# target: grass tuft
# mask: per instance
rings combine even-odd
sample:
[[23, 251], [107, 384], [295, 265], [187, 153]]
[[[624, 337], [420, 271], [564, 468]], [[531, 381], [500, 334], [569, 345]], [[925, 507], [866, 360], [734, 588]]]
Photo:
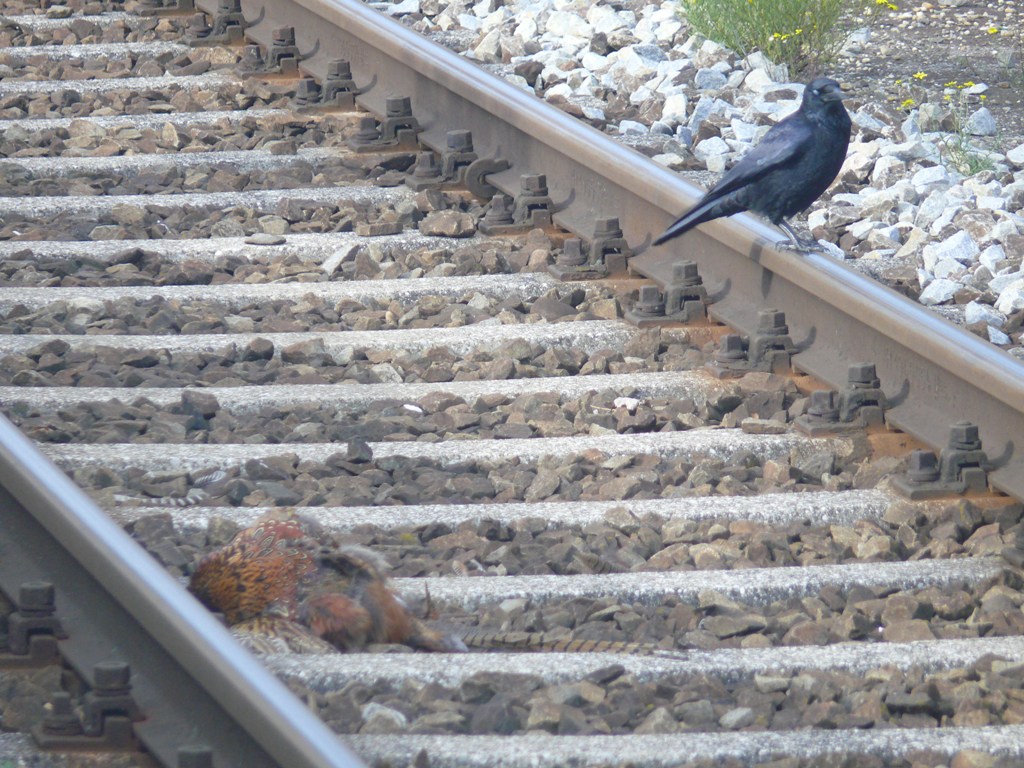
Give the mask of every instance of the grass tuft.
[[866, 9], [885, 11], [897, 10], [897, 6], [888, 0], [680, 0], [682, 11], [694, 31], [745, 56], [758, 49], [774, 62], [787, 64], [792, 73], [820, 72], [836, 58], [849, 30], [845, 20]]

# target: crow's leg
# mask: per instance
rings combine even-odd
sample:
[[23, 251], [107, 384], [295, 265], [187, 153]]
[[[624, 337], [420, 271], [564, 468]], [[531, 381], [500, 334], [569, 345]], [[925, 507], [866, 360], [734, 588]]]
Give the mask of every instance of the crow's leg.
[[803, 252], [810, 252], [817, 251], [819, 247], [816, 240], [812, 238], [804, 238], [799, 235], [785, 219], [781, 219], [777, 224], [787, 235], [792, 243], [782, 241], [776, 244], [778, 248]]

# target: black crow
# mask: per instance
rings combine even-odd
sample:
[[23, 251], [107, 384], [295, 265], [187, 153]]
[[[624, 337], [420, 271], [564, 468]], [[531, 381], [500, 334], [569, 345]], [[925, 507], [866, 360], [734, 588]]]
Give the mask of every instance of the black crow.
[[771, 128], [760, 142], [731, 169], [721, 179], [691, 210], [684, 214], [653, 242], [658, 245], [704, 222], [748, 210], [760, 213], [785, 231], [798, 251], [813, 248], [816, 243], [799, 238], [786, 219], [806, 209], [826, 190], [838, 173], [845, 159], [851, 132], [851, 120], [842, 102], [844, 96], [837, 81], [826, 78], [817, 78], [805, 87], [800, 108]]

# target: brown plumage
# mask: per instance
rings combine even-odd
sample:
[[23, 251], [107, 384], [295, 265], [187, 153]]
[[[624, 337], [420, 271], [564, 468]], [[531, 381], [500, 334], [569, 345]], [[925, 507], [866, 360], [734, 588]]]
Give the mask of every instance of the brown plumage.
[[201, 560], [191, 578], [189, 589], [210, 609], [224, 614], [226, 622], [231, 625], [272, 612], [290, 619], [297, 613], [300, 584], [311, 581], [317, 570], [314, 554], [318, 546], [306, 533], [299, 518], [273, 518], [268, 516], [259, 520], [252, 526], [238, 533], [230, 544], [209, 554]]
[[[327, 538], [314, 522], [286, 513], [271, 513], [236, 535], [230, 544], [204, 557], [193, 574], [189, 588], [209, 609], [221, 612], [236, 635], [249, 647], [264, 653], [266, 648], [296, 652], [322, 652], [323, 646], [306, 642], [306, 637], [324, 642], [343, 651], [375, 643], [400, 643], [431, 651], [465, 650], [460, 642], [433, 630], [418, 620], [389, 588], [377, 557], [369, 549], [342, 547]], [[258, 641], [260, 634], [271, 636], [281, 632], [281, 640]]]
[[263, 616], [246, 620], [232, 626], [231, 631], [235, 638], [245, 647], [257, 654], [262, 655], [277, 653], [321, 654], [337, 652], [335, 647], [325, 640], [313, 634], [308, 628], [297, 622], [285, 618], [270, 616]]

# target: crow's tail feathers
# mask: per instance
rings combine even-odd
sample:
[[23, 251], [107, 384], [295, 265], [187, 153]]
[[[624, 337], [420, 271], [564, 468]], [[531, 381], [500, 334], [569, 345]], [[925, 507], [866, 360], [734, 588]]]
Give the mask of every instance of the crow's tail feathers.
[[746, 210], [746, 207], [729, 197], [725, 197], [702, 201], [678, 219], [653, 241], [653, 245], [656, 246], [681, 235], [694, 227], [706, 222]]

